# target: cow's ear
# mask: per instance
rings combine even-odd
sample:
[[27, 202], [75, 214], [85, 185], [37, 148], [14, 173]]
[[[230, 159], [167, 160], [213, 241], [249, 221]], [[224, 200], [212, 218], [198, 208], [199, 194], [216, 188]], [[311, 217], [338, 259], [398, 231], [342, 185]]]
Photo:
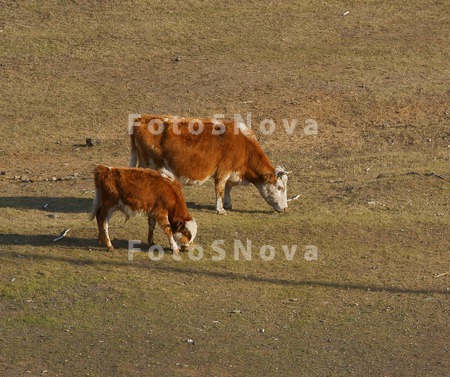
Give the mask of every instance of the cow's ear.
[[264, 183], [274, 183], [276, 180], [275, 174], [272, 172], [268, 172], [263, 175], [264, 181]]
[[180, 231], [184, 229], [185, 227], [185, 222], [182, 220], [178, 220], [180, 221], [176, 221], [175, 226], [176, 231]]

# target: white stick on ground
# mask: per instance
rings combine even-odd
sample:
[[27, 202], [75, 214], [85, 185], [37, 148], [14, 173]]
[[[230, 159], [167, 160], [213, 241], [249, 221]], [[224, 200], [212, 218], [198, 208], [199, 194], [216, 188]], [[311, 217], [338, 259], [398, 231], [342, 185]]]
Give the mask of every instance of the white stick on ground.
[[67, 228], [61, 235], [53, 240], [53, 242], [57, 241], [61, 239], [67, 235], [67, 234], [70, 230], [70, 228]]

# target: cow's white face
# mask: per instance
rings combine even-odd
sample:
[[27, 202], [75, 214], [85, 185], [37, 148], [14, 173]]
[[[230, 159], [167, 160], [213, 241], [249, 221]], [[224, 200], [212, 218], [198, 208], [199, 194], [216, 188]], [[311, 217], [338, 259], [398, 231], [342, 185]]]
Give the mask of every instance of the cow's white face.
[[282, 167], [278, 167], [275, 169], [276, 183], [264, 183], [257, 185], [257, 187], [261, 195], [269, 205], [273, 207], [277, 212], [282, 212], [286, 211], [288, 206], [287, 201], [287, 188], [288, 174]]
[[194, 219], [184, 222], [180, 222], [177, 225], [177, 230], [173, 233], [173, 237], [179, 248], [186, 250], [193, 245], [193, 242], [196, 236], [197, 230], [197, 225]]

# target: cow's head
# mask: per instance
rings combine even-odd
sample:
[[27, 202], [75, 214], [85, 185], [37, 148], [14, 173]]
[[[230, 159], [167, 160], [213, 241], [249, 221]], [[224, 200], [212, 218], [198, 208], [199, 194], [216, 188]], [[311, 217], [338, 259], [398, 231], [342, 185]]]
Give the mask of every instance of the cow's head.
[[268, 173], [264, 175], [264, 179], [262, 183], [256, 185], [261, 195], [269, 205], [273, 207], [277, 212], [283, 212], [287, 210], [287, 188], [288, 174], [291, 172], [287, 172], [282, 166], [277, 166], [273, 172]]
[[174, 239], [180, 249], [184, 250], [188, 250], [189, 248], [193, 246], [193, 241], [196, 236], [197, 232], [197, 225], [194, 219], [186, 221], [181, 219], [175, 221], [172, 225], [172, 230]]

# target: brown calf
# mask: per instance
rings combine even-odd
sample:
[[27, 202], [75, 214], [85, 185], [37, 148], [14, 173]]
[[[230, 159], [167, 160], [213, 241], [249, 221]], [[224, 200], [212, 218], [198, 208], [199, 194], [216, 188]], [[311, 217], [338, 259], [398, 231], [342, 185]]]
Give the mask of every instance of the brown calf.
[[100, 244], [105, 243], [108, 250], [113, 250], [108, 231], [108, 223], [113, 213], [118, 210], [124, 213], [128, 218], [139, 214], [144, 214], [148, 216], [149, 231], [148, 236], [148, 244], [153, 245], [153, 233], [156, 222], [160, 225], [168, 238], [173, 252], [178, 254], [180, 248], [186, 248], [193, 243], [197, 230], [197, 224], [188, 212], [181, 185], [175, 178], [172, 173], [165, 169], [157, 171], [147, 169], [111, 168], [104, 165], [98, 165], [94, 171], [94, 177], [96, 190], [93, 208], [91, 214], [91, 220], [96, 216], [99, 234], [98, 239]]

